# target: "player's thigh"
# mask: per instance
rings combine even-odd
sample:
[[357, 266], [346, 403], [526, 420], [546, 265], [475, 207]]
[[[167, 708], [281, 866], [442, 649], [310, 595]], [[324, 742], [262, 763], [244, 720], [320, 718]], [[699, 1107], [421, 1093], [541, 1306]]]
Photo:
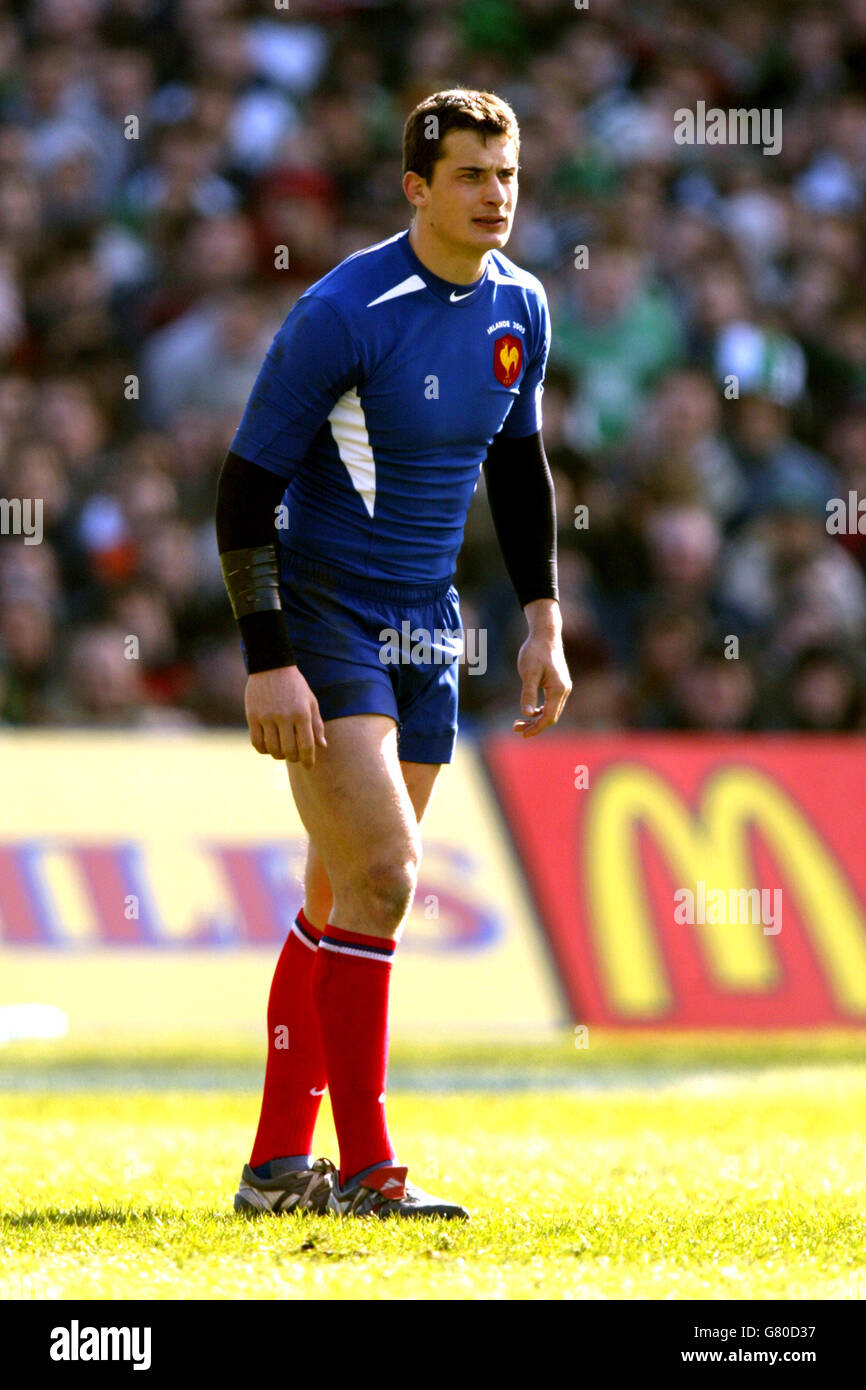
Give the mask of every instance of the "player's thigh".
[[[400, 767], [415, 814], [417, 822], [420, 826], [430, 801], [437, 777], [441, 769], [441, 764], [425, 764], [400, 761]], [[321, 857], [312, 839], [309, 844], [308, 863], [321, 862]]]
[[418, 820], [397, 756], [396, 724], [388, 715], [362, 714], [326, 721], [327, 749], [317, 749], [315, 766], [305, 769], [300, 763], [288, 765], [290, 780], [299, 815], [324, 864], [333, 887], [358, 876], [375, 863], [417, 863], [419, 855]]
[[441, 768], [441, 764], [430, 764], [401, 761], [400, 766], [406, 787], [419, 825], [422, 820], [430, 801], [436, 780]]
[[[311, 836], [308, 845], [304, 879], [306, 913], [315, 926], [323, 927], [333, 906], [333, 893], [323, 859]], [[417, 821], [420, 825], [430, 800], [436, 779], [441, 768], [441, 764], [421, 764], [401, 761], [400, 766]]]

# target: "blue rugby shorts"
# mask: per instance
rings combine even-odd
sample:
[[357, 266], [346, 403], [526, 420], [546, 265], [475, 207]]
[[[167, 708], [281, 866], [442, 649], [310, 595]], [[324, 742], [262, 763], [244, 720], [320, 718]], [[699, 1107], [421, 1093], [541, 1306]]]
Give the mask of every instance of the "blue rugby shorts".
[[398, 725], [398, 751], [400, 760], [434, 764], [451, 762], [458, 726], [458, 671], [463, 632], [458, 593], [448, 581], [418, 586], [356, 576], [335, 566], [304, 557], [280, 545], [280, 593], [300, 671], [315, 694], [323, 721], [369, 712], [391, 716]]

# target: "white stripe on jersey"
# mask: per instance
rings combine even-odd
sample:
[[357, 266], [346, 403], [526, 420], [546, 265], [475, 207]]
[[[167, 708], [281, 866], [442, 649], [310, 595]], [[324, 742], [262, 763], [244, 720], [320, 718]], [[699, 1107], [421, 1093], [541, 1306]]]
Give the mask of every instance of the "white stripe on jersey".
[[362, 248], [348, 256], [342, 264], [355, 259], [360, 256], [365, 255], [391, 244], [397, 241], [405, 233], [401, 231], [370, 246]]
[[347, 469], [353, 485], [363, 500], [369, 516], [373, 518], [376, 493], [376, 466], [369, 439], [363, 407], [358, 396], [357, 390], [354, 386], [337, 401], [328, 417], [333, 437], [341, 459]]
[[425, 281], [419, 275], [412, 275], [367, 304], [367, 309], [403, 295], [427, 288]]

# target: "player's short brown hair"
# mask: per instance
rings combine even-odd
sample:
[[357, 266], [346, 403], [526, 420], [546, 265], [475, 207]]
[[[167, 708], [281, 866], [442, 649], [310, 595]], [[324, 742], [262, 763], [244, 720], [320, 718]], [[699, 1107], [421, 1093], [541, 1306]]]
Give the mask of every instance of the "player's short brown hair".
[[421, 101], [410, 114], [405, 124], [403, 136], [403, 172], [413, 172], [430, 182], [435, 164], [443, 155], [443, 141], [451, 130], [473, 130], [483, 136], [504, 135], [513, 140], [519, 150], [519, 126], [514, 112], [504, 100], [490, 92], [456, 88], [435, 93]]

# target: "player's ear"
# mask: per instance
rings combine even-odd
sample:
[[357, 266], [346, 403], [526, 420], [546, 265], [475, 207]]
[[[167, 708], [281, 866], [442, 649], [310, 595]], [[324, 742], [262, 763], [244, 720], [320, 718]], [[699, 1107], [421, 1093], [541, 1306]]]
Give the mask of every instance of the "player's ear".
[[423, 177], [413, 171], [407, 171], [403, 177], [402, 185], [405, 195], [410, 203], [417, 208], [423, 206], [426, 202], [427, 184]]

